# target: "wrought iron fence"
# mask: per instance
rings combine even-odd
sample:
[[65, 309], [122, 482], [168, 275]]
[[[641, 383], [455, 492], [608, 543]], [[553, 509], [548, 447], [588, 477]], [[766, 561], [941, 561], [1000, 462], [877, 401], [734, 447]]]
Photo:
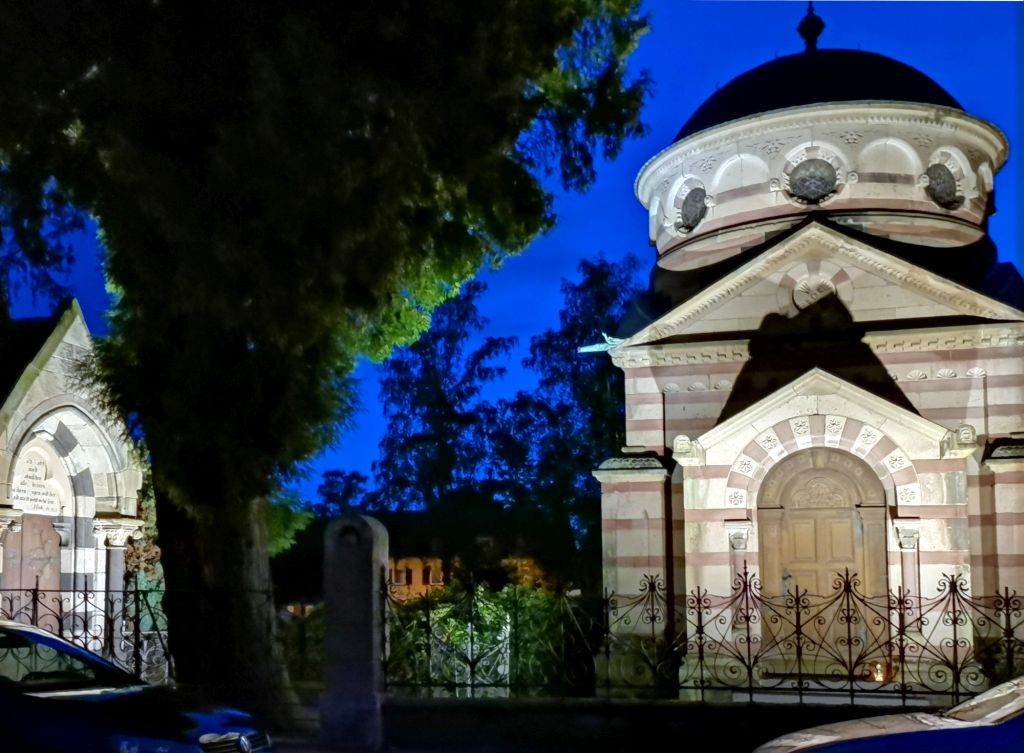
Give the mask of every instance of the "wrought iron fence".
[[800, 702], [832, 700], [906, 705], [954, 703], [1024, 671], [1024, 618], [1020, 596], [1007, 589], [990, 596], [973, 596], [963, 576], [944, 575], [930, 598], [900, 590], [877, 596], [864, 594], [857, 574], [836, 572], [831, 593], [817, 596], [798, 588], [782, 595], [766, 594], [755, 574], [743, 572], [728, 595], [713, 595], [698, 586], [683, 597], [672, 598], [659, 575], [645, 575], [633, 595], [613, 594], [591, 601], [566, 595], [552, 595], [511, 587], [496, 594], [482, 588], [448, 589], [414, 600], [398, 602], [389, 591], [381, 595], [385, 618], [385, 676], [389, 691], [408, 694], [472, 696], [589, 695], [752, 701], [787, 695]]
[[51, 590], [32, 588], [0, 590], [0, 618], [38, 627], [100, 655], [143, 680], [157, 683], [166, 682], [173, 674], [173, 664], [167, 648], [166, 620], [162, 607], [163, 591], [138, 589], [118, 591], [90, 590]]

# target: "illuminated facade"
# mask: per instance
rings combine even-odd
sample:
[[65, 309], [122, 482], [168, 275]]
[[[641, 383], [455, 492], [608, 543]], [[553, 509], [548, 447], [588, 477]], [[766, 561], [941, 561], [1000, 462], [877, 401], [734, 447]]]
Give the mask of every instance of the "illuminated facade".
[[766, 596], [830, 591], [837, 573], [854, 572], [865, 595], [898, 590], [930, 596], [944, 574], [959, 577], [978, 595], [1006, 587], [1024, 593], [1024, 447], [1015, 440], [1024, 427], [1024, 287], [1014, 267], [997, 261], [986, 220], [994, 210], [993, 177], [1007, 160], [1008, 142], [996, 126], [971, 116], [932, 79], [896, 61], [869, 52], [816, 49], [821, 26], [812, 12], [801, 26], [807, 50], [768, 62], [720, 88], [697, 110], [671, 145], [643, 166], [634, 189], [649, 213], [649, 236], [659, 255], [646, 305], [649, 316], [609, 352], [625, 374], [627, 450], [601, 465], [605, 587], [616, 594], [636, 594], [646, 576], [657, 576], [679, 604], [693, 587], [727, 595], [745, 569], [757, 576]]

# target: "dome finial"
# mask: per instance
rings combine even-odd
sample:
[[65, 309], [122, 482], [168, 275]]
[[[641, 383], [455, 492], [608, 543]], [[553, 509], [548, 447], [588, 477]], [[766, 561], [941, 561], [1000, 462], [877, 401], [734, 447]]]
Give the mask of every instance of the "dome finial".
[[825, 23], [814, 13], [813, 0], [809, 0], [808, 5], [807, 14], [802, 20], [796, 30], [804, 40], [807, 52], [816, 50], [818, 39], [825, 27]]

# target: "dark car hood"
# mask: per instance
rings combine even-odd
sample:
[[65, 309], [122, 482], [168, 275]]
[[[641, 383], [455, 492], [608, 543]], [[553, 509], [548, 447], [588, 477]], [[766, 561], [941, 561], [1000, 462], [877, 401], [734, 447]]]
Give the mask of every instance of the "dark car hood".
[[199, 694], [177, 688], [142, 685], [136, 686], [43, 691], [22, 694], [24, 711], [31, 716], [39, 715], [41, 723], [52, 723], [59, 718], [59, 725], [80, 739], [79, 730], [98, 747], [112, 736], [135, 736], [198, 744], [198, 739], [202, 734], [232, 732], [253, 733], [258, 727], [249, 714], [211, 701]]

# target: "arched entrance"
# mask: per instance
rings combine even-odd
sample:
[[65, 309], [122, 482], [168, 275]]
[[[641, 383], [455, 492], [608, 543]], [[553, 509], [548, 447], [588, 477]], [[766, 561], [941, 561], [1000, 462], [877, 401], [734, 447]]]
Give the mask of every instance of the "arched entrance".
[[813, 448], [792, 454], [781, 461], [769, 472], [760, 488], [757, 499], [762, 588], [766, 597], [794, 593], [797, 587], [810, 594], [824, 596], [833, 593], [837, 576], [847, 571], [858, 576], [861, 593], [868, 596], [884, 595], [887, 590], [887, 545], [884, 488], [876, 475], [864, 461], [848, 452], [830, 448]]
[[757, 498], [762, 587], [766, 603], [774, 603], [775, 618], [766, 620], [767, 637], [771, 637], [780, 652], [771, 663], [773, 675], [785, 677], [859, 677], [867, 679], [884, 677], [890, 662], [886, 621], [868, 618], [874, 613], [867, 603], [884, 604], [888, 588], [886, 502], [884, 486], [870, 466], [856, 455], [835, 448], [810, 448], [785, 457], [766, 476]]

